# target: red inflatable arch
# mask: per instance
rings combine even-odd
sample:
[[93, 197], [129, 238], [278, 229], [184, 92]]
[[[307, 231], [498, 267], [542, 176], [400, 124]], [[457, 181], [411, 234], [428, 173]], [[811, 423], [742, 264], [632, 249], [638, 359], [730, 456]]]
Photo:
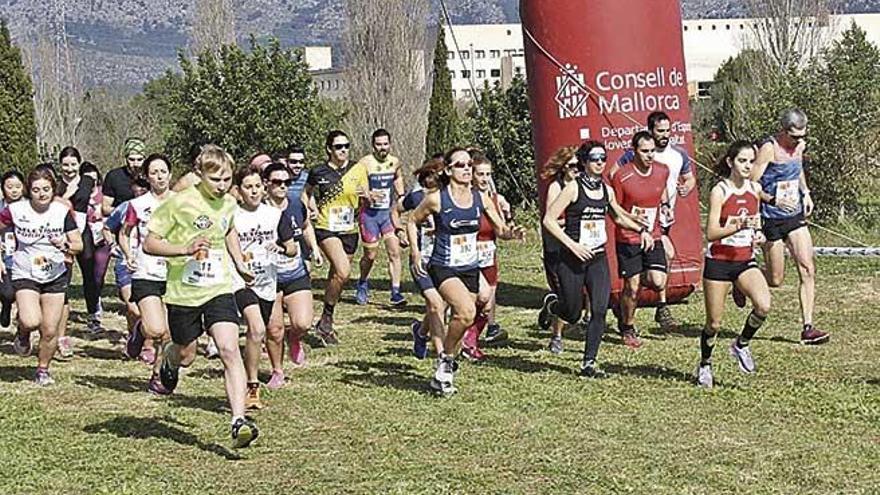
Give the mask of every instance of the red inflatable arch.
[[[628, 146], [634, 132], [643, 128], [647, 117], [653, 111], [665, 111], [672, 119], [673, 143], [683, 147], [693, 157], [693, 148], [683, 50], [680, 2], [675, 0], [552, 0], [521, 0], [521, 11], [536, 160], [538, 168], [560, 147], [591, 139], [604, 142], [609, 152], [609, 163], [614, 163]], [[703, 236], [700, 224], [698, 195], [695, 190], [685, 198], [678, 198], [675, 209], [676, 225], [672, 228], [671, 237], [677, 251], [677, 257], [670, 268], [667, 296], [670, 303], [681, 301], [694, 291], [700, 282], [703, 253]], [[643, 289], [640, 296], [640, 305], [656, 303], [657, 293]], [[615, 276], [613, 283], [614, 301], [621, 288], [621, 280]], [[609, 251], [613, 252], [613, 222], [606, 222], [609, 226]], [[542, 210], [546, 191], [546, 182], [539, 186]], [[615, 256], [609, 256], [612, 274], [617, 273]]]

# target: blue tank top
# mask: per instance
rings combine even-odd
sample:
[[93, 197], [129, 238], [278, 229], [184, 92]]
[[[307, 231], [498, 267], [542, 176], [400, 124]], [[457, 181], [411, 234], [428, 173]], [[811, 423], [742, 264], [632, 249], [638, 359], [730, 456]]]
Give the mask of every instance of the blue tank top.
[[435, 231], [434, 247], [430, 262], [431, 265], [454, 269], [458, 271], [467, 271], [479, 268], [479, 260], [477, 248], [477, 239], [483, 207], [480, 193], [472, 189], [472, 205], [468, 208], [461, 208], [453, 202], [448, 186], [440, 190], [440, 211], [433, 215]]
[[299, 244], [299, 251], [296, 257], [287, 257], [283, 255], [282, 261], [277, 266], [277, 282], [284, 283], [299, 279], [309, 274], [303, 258], [303, 249], [305, 242], [303, 233], [302, 224], [297, 217], [299, 203], [288, 200], [288, 205], [284, 211], [291, 220], [294, 236], [294, 240]]
[[799, 187], [800, 174], [803, 168], [803, 145], [799, 145], [793, 153], [789, 153], [780, 146], [774, 137], [770, 137], [761, 144], [772, 143], [774, 148], [774, 158], [768, 165], [759, 182], [764, 192], [779, 199], [780, 197], [787, 196], [791, 198], [797, 198], [798, 206], [797, 211], [793, 212], [787, 211], [768, 203], [761, 203], [761, 216], [770, 219], [787, 219], [803, 213], [803, 203]]

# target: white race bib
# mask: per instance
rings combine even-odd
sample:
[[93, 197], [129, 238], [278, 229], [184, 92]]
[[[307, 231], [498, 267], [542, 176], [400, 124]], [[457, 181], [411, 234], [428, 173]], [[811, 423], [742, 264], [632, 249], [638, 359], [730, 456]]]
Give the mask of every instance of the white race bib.
[[489, 267], [494, 265], [495, 259], [496, 245], [494, 241], [477, 241], [477, 247], [479, 266], [481, 268]]
[[476, 265], [478, 261], [477, 244], [477, 232], [455, 235], [450, 235], [450, 266], [453, 267]]
[[799, 209], [800, 203], [799, 180], [789, 180], [787, 181], [781, 181], [777, 183], [776, 194], [776, 200], [778, 205], [781, 202], [794, 205], [795, 209]]
[[590, 220], [582, 219], [580, 227], [580, 238], [579, 243], [586, 248], [592, 250], [602, 246], [607, 243], [607, 236], [604, 218]]
[[223, 260], [224, 254], [222, 250], [212, 249], [201, 250], [187, 260], [184, 266], [182, 280], [184, 284], [202, 287], [206, 287], [216, 285], [222, 282], [224, 278], [224, 271]]
[[[746, 224], [748, 227], [741, 230], [730, 236], [721, 239], [720, 243], [723, 245], [733, 247], [751, 247], [754, 235], [754, 230], [760, 223], [760, 217], [756, 215], [746, 217]], [[727, 217], [725, 228], [729, 227], [737, 217]]]
[[642, 208], [637, 206], [633, 206], [631, 212], [636, 217], [640, 223], [647, 226], [649, 232], [653, 230], [657, 216], [658, 208]]
[[255, 286], [262, 286], [271, 285], [277, 274], [276, 265], [276, 256], [261, 246], [243, 253], [243, 260], [248, 268], [253, 274], [255, 278], [253, 284]]
[[386, 209], [390, 208], [391, 204], [391, 190], [388, 188], [384, 188], [382, 189], [374, 189], [370, 191], [373, 193], [378, 193], [380, 196], [378, 200], [372, 201], [371, 207], [375, 209]]
[[329, 207], [328, 214], [328, 230], [335, 232], [346, 232], [352, 230], [354, 227], [354, 209], [350, 207], [340, 206]]
[[76, 211], [74, 213], [74, 217], [77, 228], [77, 230], [84, 234], [87, 223], [87, 214], [85, 213]]
[[145, 274], [153, 278], [165, 279], [167, 275], [167, 267], [165, 258], [153, 256], [144, 255], [140, 263], [143, 263]]
[[64, 268], [63, 257], [55, 257], [43, 254], [39, 254], [31, 257], [31, 275], [34, 281], [41, 283], [46, 283], [56, 279], [64, 272]]
[[8, 232], [3, 235], [2, 245], [3, 255], [6, 256], [12, 256], [16, 249], [16, 238], [14, 232]]

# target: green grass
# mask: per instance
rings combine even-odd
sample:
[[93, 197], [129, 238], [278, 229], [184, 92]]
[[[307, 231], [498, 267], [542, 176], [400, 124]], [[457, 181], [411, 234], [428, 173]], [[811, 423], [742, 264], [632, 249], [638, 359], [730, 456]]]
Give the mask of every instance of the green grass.
[[[817, 322], [834, 333], [830, 344], [810, 349], [796, 344], [800, 324], [794, 272], [789, 265], [785, 288], [773, 291], [773, 312], [752, 346], [760, 369], [756, 376], [742, 376], [725, 351], [729, 340], [740, 327], [746, 313], [730, 304], [715, 356], [717, 388], [712, 391], [697, 390], [691, 378], [698, 356], [697, 336], [704, 317], [700, 293], [672, 311], [685, 323], [679, 333], [658, 334], [649, 309], [637, 314], [647, 344], [636, 353], [623, 347], [615, 335], [606, 336], [599, 359], [612, 378], [597, 383], [576, 377], [582, 343], [574, 334], [565, 340], [566, 352], [558, 358], [544, 350], [547, 338], [533, 323], [543, 289], [538, 243], [503, 247], [499, 319], [512, 335], [508, 346], [489, 350], [491, 359], [483, 365], [463, 364], [457, 380], [459, 395], [443, 400], [426, 393], [433, 362], [416, 360], [409, 355], [408, 323], [422, 308], [418, 296], [410, 295], [410, 307], [397, 311], [378, 304], [354, 307], [350, 290], [337, 312], [342, 342], [336, 349], [310, 349], [308, 368], [288, 371], [290, 386], [275, 393], [263, 392], [269, 407], [256, 415], [263, 434], [251, 450], [232, 451], [228, 441], [228, 416], [218, 362], [199, 359], [170, 399], [155, 398], [144, 393], [147, 367], [121, 359], [123, 319], [114, 314], [104, 317], [112, 331], [96, 340], [85, 339], [81, 320], [71, 323], [78, 354], [72, 362], [54, 364], [55, 386], [41, 390], [30, 382], [36, 359], [14, 356], [9, 332], [0, 333], [0, 493], [192, 494], [197, 493], [598, 493], [702, 494], [711, 493], [878, 493], [880, 482], [880, 371], [876, 370], [880, 349], [880, 260], [820, 258]], [[388, 292], [373, 291], [377, 304], [388, 300]]]

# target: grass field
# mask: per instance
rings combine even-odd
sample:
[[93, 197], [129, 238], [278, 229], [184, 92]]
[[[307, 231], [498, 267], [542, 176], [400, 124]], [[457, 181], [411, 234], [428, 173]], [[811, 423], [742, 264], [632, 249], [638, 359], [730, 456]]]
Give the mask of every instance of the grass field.
[[404, 311], [385, 308], [388, 292], [373, 292], [374, 305], [353, 306], [351, 290], [337, 311], [342, 343], [335, 349], [310, 349], [307, 368], [288, 371], [289, 386], [275, 393], [263, 392], [269, 407], [256, 415], [263, 434], [252, 449], [230, 450], [227, 413], [219, 362], [199, 359], [171, 398], [155, 398], [143, 392], [149, 370], [142, 364], [121, 360], [123, 319], [115, 314], [104, 316], [109, 331], [95, 339], [85, 339], [82, 320], [75, 316], [71, 333], [76, 339], [76, 359], [53, 365], [56, 385], [42, 390], [31, 383], [36, 358], [21, 359], [12, 353], [11, 332], [0, 332], [0, 494], [14, 494], [372, 493], [639, 493], [662, 494], [751, 493], [880, 493], [880, 259], [819, 259], [818, 324], [834, 333], [830, 344], [812, 349], [797, 344], [800, 323], [793, 266], [789, 266], [785, 287], [774, 291], [774, 310], [752, 346], [760, 371], [754, 376], [741, 375], [725, 350], [747, 313], [730, 305], [715, 355], [716, 389], [707, 392], [693, 386], [692, 376], [699, 354], [697, 337], [704, 318], [700, 293], [672, 311], [685, 323], [678, 333], [659, 334], [650, 310], [639, 311], [638, 320], [647, 344], [636, 352], [626, 349], [615, 335], [607, 335], [600, 353], [601, 364], [613, 376], [605, 381], [585, 381], [576, 375], [583, 344], [574, 332], [565, 340], [566, 352], [557, 358], [545, 350], [547, 335], [537, 330], [534, 318], [543, 290], [536, 243], [504, 247], [499, 319], [512, 335], [509, 345], [488, 350], [492, 359], [482, 365], [464, 364], [457, 378], [458, 396], [437, 399], [426, 392], [433, 362], [411, 358], [408, 324], [423, 309], [415, 294]]

